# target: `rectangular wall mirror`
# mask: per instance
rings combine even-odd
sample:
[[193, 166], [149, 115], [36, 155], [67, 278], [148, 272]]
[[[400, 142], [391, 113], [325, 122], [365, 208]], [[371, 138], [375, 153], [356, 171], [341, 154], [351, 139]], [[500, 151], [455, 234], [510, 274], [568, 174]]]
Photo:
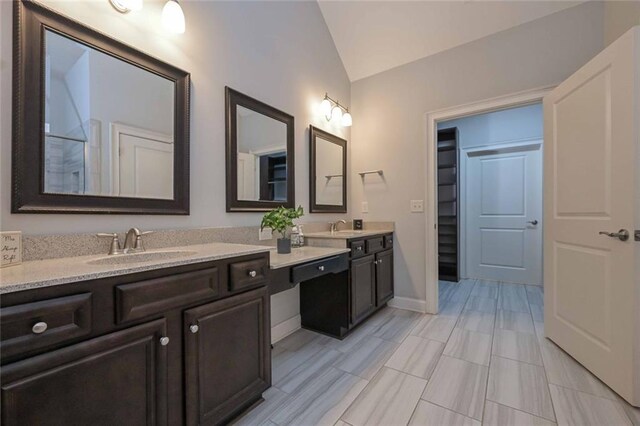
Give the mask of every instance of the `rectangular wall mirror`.
[[30, 1], [15, 2], [15, 24], [19, 26], [22, 36], [18, 41], [14, 55], [17, 80], [15, 101], [14, 140], [16, 154], [13, 161], [14, 177], [14, 212], [189, 214], [188, 110], [189, 74], [160, 61]]
[[310, 213], [347, 213], [347, 165], [346, 140], [326, 132], [311, 125], [310, 128]]
[[227, 183], [227, 211], [266, 211], [279, 206], [294, 207], [294, 118], [288, 114], [227, 87], [226, 91]]

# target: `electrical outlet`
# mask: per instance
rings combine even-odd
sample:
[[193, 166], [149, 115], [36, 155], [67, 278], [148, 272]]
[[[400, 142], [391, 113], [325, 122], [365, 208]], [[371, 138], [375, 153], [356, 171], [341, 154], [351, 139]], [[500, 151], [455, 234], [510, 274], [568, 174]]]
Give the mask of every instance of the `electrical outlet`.
[[273, 238], [272, 231], [270, 228], [265, 228], [262, 230], [258, 229], [259, 233], [259, 240], [262, 241], [266, 240], [270, 240]]
[[411, 200], [410, 205], [410, 211], [413, 212], [424, 212], [424, 201], [422, 200]]
[[361, 205], [361, 212], [364, 213], [368, 213], [369, 209], [368, 206], [368, 202], [364, 201], [363, 201]]

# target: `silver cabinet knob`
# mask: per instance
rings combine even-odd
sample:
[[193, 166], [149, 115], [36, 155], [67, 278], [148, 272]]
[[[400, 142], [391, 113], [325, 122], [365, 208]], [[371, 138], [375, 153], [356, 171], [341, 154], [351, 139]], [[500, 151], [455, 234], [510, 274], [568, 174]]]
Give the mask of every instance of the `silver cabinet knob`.
[[382, 264], [383, 263], [382, 259], [379, 259], [378, 262], [378, 264]]
[[326, 268], [322, 265], [320, 266], [318, 266], [318, 270], [320, 271], [324, 271], [325, 269]]
[[40, 334], [46, 331], [48, 327], [47, 323], [45, 322], [38, 322], [32, 326], [32, 331], [35, 334]]
[[539, 220], [535, 220], [531, 221], [527, 221], [527, 223], [528, 223], [535, 226], [536, 224], [537, 226], [539, 222], [537, 221]]
[[162, 346], [166, 346], [168, 345], [170, 340], [169, 337], [168, 337], [165, 336], [160, 338], [160, 343]]
[[255, 278], [257, 276], [257, 272], [254, 270], [250, 270], [252, 271], [248, 271], [250, 272], [248, 273], [251, 278]]
[[601, 231], [600, 230], [599, 235], [604, 235], [608, 236], [612, 238], [617, 238], [621, 241], [625, 241], [629, 240], [629, 235], [630, 237], [629, 231], [625, 229], [620, 229], [617, 233], [611, 232]]
[[357, 249], [357, 251], [362, 251], [363, 249], [363, 247], [362, 246], [358, 246]]
[[189, 328], [191, 332], [191, 333], [195, 334], [196, 333], [199, 331], [199, 326], [195, 324], [192, 325], [191, 324]]

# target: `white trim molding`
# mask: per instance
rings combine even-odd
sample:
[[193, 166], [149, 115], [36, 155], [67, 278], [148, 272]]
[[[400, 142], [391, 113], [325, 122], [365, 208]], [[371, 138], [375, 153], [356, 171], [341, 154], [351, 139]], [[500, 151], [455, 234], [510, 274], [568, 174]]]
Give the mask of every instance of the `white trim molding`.
[[395, 297], [388, 302], [388, 306], [394, 308], [424, 313], [426, 312], [426, 303], [424, 300], [412, 298], [393, 296]]
[[297, 315], [271, 327], [271, 345], [283, 339], [301, 328], [301, 315]]
[[426, 290], [425, 313], [438, 314], [438, 255], [437, 246], [438, 242], [437, 231], [437, 157], [436, 153], [437, 123], [458, 118], [532, 104], [541, 102], [546, 95], [556, 86], [553, 85], [476, 102], [425, 113], [425, 133], [425, 173], [426, 227], [426, 260], [425, 264], [426, 272]]

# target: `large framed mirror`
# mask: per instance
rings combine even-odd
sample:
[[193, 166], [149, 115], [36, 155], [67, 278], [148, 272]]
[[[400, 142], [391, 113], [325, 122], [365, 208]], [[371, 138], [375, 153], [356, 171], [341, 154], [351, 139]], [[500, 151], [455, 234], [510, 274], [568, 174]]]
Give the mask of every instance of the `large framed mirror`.
[[295, 207], [294, 160], [294, 117], [273, 107], [226, 86], [226, 204], [227, 212], [267, 211], [279, 206]]
[[347, 141], [311, 125], [309, 132], [310, 138], [310, 213], [347, 213], [347, 156], [346, 147]]
[[135, 214], [189, 214], [189, 74], [32, 1], [22, 0], [14, 2], [14, 59], [13, 184], [12, 213], [112, 213]]

